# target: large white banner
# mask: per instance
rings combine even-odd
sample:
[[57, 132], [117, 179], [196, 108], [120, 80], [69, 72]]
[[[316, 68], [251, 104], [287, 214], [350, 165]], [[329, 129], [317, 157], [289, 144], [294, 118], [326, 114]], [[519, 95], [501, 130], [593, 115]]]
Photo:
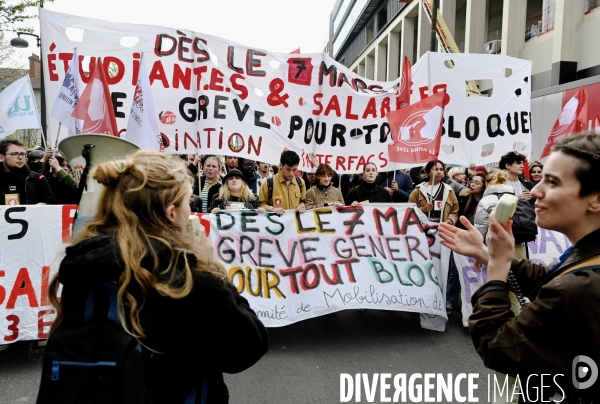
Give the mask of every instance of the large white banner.
[[[465, 54], [447, 54], [428, 52], [417, 61], [412, 70], [412, 87], [411, 104], [445, 89], [447, 94], [445, 108], [442, 141], [439, 158], [446, 163], [467, 166], [471, 164], [484, 165], [499, 161], [502, 155], [513, 150], [530, 157], [531, 151], [531, 110], [530, 106], [531, 88], [531, 72], [532, 62], [501, 55]], [[475, 85], [479, 85], [479, 91], [487, 93], [488, 97], [473, 96]]]
[[2, 223], [0, 227], [0, 345], [11, 343], [19, 340], [46, 339], [53, 316], [53, 309], [47, 295], [49, 281], [56, 272], [60, 263], [61, 254], [71, 240], [71, 226], [75, 209], [73, 205], [0, 207], [0, 216]]
[[[406, 311], [421, 314], [421, 326], [443, 332], [447, 319], [445, 304], [445, 281], [447, 274], [439, 265], [440, 255], [436, 224], [428, 224], [423, 214], [411, 204], [380, 205], [372, 204], [368, 206], [346, 207], [339, 210], [327, 208], [316, 209], [299, 214], [289, 211], [280, 217], [273, 214], [260, 215], [253, 211], [235, 211], [200, 216], [214, 246], [215, 258], [226, 266], [229, 278], [242, 294], [247, 297], [252, 307], [266, 326], [275, 327], [350, 308], [363, 308]], [[19, 206], [0, 209], [4, 222], [0, 229], [0, 345], [22, 340], [43, 339], [47, 337], [53, 316], [53, 309], [47, 297], [48, 283], [58, 269], [65, 248], [71, 240], [71, 228], [75, 207], [71, 205], [56, 206]]]
[[[59, 13], [41, 9], [40, 14], [47, 100], [52, 104], [56, 100], [75, 47], [80, 55], [80, 71], [84, 83], [88, 81], [85, 71], [92, 71], [87, 62], [94, 64], [98, 56], [103, 58], [110, 89], [117, 112], [116, 118], [120, 131], [126, 128], [142, 52], [148, 69], [157, 112], [160, 116], [160, 128], [167, 152], [236, 155], [276, 164], [284, 148], [296, 151], [302, 158], [300, 169], [311, 168], [307, 153], [316, 153], [320, 163], [328, 163], [339, 173], [358, 173], [368, 160], [375, 162], [382, 171], [392, 169], [387, 158], [387, 147], [389, 127], [384, 115], [396, 109], [395, 86], [398, 82], [376, 82], [357, 75], [325, 54], [282, 54], [244, 46], [216, 37], [184, 29], [104, 21]], [[55, 137], [58, 121], [50, 119], [50, 133]]]
[[[458, 272], [461, 286], [462, 312], [462, 319], [464, 327], [468, 326], [468, 318], [472, 314], [473, 310], [471, 303], [471, 298], [476, 291], [487, 281], [487, 267], [483, 266], [480, 271], [475, 267], [473, 259], [459, 254], [454, 254], [454, 257]], [[535, 241], [528, 243], [529, 259], [535, 262], [551, 266], [559, 261], [559, 258], [571, 245], [567, 237], [561, 233], [540, 228], [538, 228], [538, 234]]]
[[274, 214], [260, 215], [252, 211], [223, 212], [212, 217], [210, 237], [215, 249], [215, 256], [226, 266], [230, 280], [249, 300], [251, 305], [266, 326], [281, 326], [344, 309], [359, 308], [394, 310], [422, 313], [447, 319], [442, 281], [445, 277], [434, 264], [429, 249], [429, 242], [433, 243], [437, 227], [425, 226], [412, 204], [370, 204], [365, 206], [315, 209], [301, 214], [289, 211], [280, 217]]

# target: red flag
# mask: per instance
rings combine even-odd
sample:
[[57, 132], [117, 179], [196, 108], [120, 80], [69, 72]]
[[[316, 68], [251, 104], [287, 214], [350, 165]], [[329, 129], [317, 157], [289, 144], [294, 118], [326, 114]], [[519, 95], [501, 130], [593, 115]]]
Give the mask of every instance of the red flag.
[[292, 54], [299, 54], [301, 53], [300, 48], [299, 46], [299, 48], [289, 53]]
[[588, 125], [588, 106], [587, 101], [588, 97], [587, 93], [582, 86], [578, 91], [565, 105], [554, 125], [549, 136], [540, 158], [543, 158], [549, 155], [551, 151], [551, 147], [563, 137], [575, 134], [587, 129]]
[[405, 108], [389, 112], [386, 117], [390, 125], [393, 143], [388, 145], [388, 152], [390, 160], [394, 162], [411, 164], [418, 163], [423, 163], [437, 159], [439, 152], [441, 140], [444, 106], [445, 91], [441, 91], [416, 103]]
[[595, 133], [600, 134], [600, 113], [597, 113], [597, 115], [595, 119], [594, 129]]
[[411, 65], [410, 61], [406, 55], [405, 55], [402, 69], [401, 82], [399, 87], [396, 93], [397, 96], [396, 101], [396, 109], [400, 109], [406, 107], [410, 104], [410, 97], [412, 82]]
[[90, 78], [72, 114], [75, 117], [84, 121], [81, 133], [98, 133], [119, 136], [111, 98], [101, 59], [98, 58], [94, 68], [90, 74]]

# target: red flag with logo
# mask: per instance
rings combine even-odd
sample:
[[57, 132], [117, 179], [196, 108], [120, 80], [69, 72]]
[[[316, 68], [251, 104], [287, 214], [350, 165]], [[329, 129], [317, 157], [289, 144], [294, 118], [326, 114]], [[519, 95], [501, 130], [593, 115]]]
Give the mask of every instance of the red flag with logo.
[[400, 109], [406, 107], [410, 105], [410, 95], [412, 83], [411, 65], [410, 61], [406, 55], [405, 55], [403, 63], [401, 79], [400, 85], [396, 93], [397, 97], [396, 98], [396, 109]]
[[389, 112], [386, 117], [390, 125], [393, 143], [388, 145], [389, 158], [393, 162], [411, 164], [428, 162], [437, 159], [439, 152], [441, 141], [444, 106], [445, 91], [441, 91], [414, 104], [398, 110]]
[[72, 114], [75, 117], [84, 121], [81, 133], [95, 133], [106, 134], [119, 137], [112, 101], [110, 94], [101, 59], [98, 58], [90, 74], [90, 78]]
[[552, 146], [558, 142], [562, 137], [573, 135], [587, 129], [588, 125], [588, 106], [587, 101], [588, 97], [587, 93], [582, 86], [579, 90], [565, 105], [554, 125], [549, 136], [540, 158], [544, 158], [550, 154]]

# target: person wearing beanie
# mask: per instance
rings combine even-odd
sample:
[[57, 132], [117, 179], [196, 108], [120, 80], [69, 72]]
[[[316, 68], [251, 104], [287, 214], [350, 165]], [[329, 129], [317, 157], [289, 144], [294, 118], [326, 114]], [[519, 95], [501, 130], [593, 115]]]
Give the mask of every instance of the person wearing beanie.
[[209, 206], [208, 211], [212, 213], [218, 213], [222, 210], [247, 209], [257, 210], [258, 213], [265, 213], [264, 209], [260, 208], [258, 199], [248, 187], [247, 180], [243, 173], [237, 169], [230, 169], [223, 179], [223, 184], [219, 190], [218, 194], [214, 196]]

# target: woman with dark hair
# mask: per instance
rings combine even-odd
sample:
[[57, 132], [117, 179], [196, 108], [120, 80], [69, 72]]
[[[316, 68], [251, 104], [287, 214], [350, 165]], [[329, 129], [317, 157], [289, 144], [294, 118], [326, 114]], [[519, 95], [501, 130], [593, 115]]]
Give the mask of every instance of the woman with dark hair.
[[[555, 394], [558, 401], [565, 403], [594, 403], [600, 396], [600, 383], [591, 382], [591, 377], [596, 378], [600, 355], [600, 309], [596, 303], [600, 301], [600, 180], [600, 136], [591, 132], [563, 138], [553, 147], [544, 167], [542, 179], [532, 190], [539, 227], [563, 233], [573, 246], [565, 251], [558, 263], [548, 266], [526, 259], [514, 259], [514, 240], [511, 220], [504, 227], [496, 220], [495, 212], [490, 215], [486, 247], [481, 233], [465, 219], [460, 219], [467, 230], [441, 224], [439, 233], [443, 244], [458, 253], [472, 257], [487, 267], [487, 282], [472, 295], [473, 313], [469, 319], [469, 327], [475, 347], [487, 367], [519, 378], [529, 397], [539, 397], [539, 401], [546, 401]], [[511, 310], [508, 280], [509, 272], [513, 273], [522, 292], [531, 301], [516, 317]], [[522, 383], [532, 377], [539, 378], [541, 374], [554, 375], [542, 390], [534, 383]], [[592, 372], [582, 378], [582, 363]]]
[[[97, 292], [116, 286], [117, 321], [127, 333], [139, 341], [142, 358], [144, 383], [149, 403], [182, 403], [196, 389], [198, 402], [228, 403], [228, 391], [221, 373], [238, 373], [252, 366], [268, 351], [268, 333], [245, 299], [228, 279], [225, 268], [213, 260], [213, 249], [200, 231], [201, 241], [196, 241], [187, 229], [190, 212], [188, 201], [192, 193], [192, 180], [183, 164], [157, 152], [142, 149], [126, 160], [105, 162], [94, 167], [91, 176], [104, 186], [95, 216], [83, 225], [66, 251], [57, 275], [52, 281], [49, 290], [50, 299], [57, 312], [48, 343], [52, 345], [54, 333], [78, 330], [88, 325], [85, 319]], [[110, 366], [110, 362], [98, 362], [86, 367], [77, 365], [85, 362], [48, 362], [52, 367], [52, 378], [56, 383], [71, 372], [91, 372], [99, 366]], [[90, 341], [89, 358], [105, 358], [94, 343], [104, 340]], [[97, 370], [89, 375], [99, 380], [113, 374]], [[73, 402], [97, 402], [87, 397], [78, 397]], [[98, 301], [100, 309], [94, 306], [91, 315], [96, 317], [102, 306]], [[56, 296], [62, 283], [62, 294], [60, 302]]]
[[539, 162], [537, 161], [533, 161], [529, 166], [529, 172], [531, 181], [535, 187], [541, 180], [542, 178], [543, 165]]
[[363, 172], [362, 174], [363, 182], [358, 185], [351, 190], [350, 191], [346, 199], [346, 205], [356, 206], [362, 203], [379, 203], [384, 202], [389, 203], [393, 203], [393, 199], [387, 190], [375, 183], [378, 171], [377, 166], [372, 162], [368, 162], [363, 167]]
[[311, 209], [328, 206], [340, 207], [344, 205], [344, 200], [340, 189], [332, 186], [332, 179], [334, 175], [333, 169], [327, 164], [320, 164], [315, 172], [316, 178], [315, 186], [309, 189], [306, 193], [305, 205], [306, 209]]
[[317, 181], [316, 173], [304, 172], [302, 176], [304, 180], [307, 190], [308, 190], [317, 184], [318, 184], [318, 179]]
[[429, 177], [428, 181], [417, 185], [409, 197], [409, 202], [416, 203], [418, 208], [427, 215], [430, 221], [437, 222], [444, 222], [454, 225], [458, 219], [458, 200], [452, 188], [448, 185], [442, 182], [445, 175], [445, 164], [439, 160], [428, 162], [424, 169]]

